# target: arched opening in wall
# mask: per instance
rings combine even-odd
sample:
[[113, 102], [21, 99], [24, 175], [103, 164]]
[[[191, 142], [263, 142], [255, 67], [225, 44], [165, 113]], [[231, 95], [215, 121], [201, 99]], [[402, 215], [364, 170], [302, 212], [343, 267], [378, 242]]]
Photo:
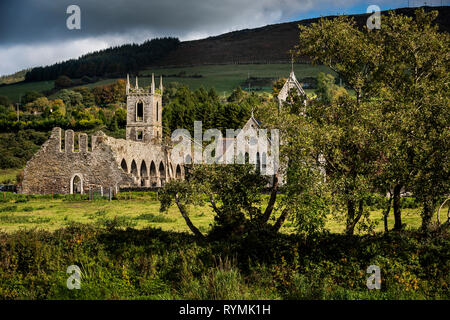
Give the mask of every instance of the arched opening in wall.
[[143, 160], [141, 164], [140, 172], [141, 180], [141, 186], [144, 187], [145, 187], [147, 178], [148, 178], [148, 173], [146, 164], [144, 160]]
[[178, 164], [176, 168], [176, 179], [181, 179], [181, 174], [182, 176], [181, 169], [181, 168], [179, 164]]
[[162, 188], [164, 185], [166, 176], [165, 171], [165, 169], [162, 161], [161, 160], [159, 167], [160, 184]]
[[152, 187], [158, 186], [157, 185], [157, 173], [155, 164], [152, 160], [150, 167], [150, 182]]
[[186, 154], [185, 160], [185, 164], [192, 164], [192, 157], [188, 154], [187, 156]]
[[123, 159], [121, 163], [121, 167], [123, 170], [123, 171], [128, 173], [128, 169], [127, 164], [125, 159]]
[[247, 151], [245, 154], [245, 164], [248, 164], [249, 162], [249, 154]]
[[256, 172], [260, 172], [261, 170], [261, 161], [259, 152], [257, 152], [256, 155], [256, 162], [255, 160], [256, 165], [255, 170], [256, 168]]
[[83, 181], [81, 175], [77, 174], [76, 174], [71, 178], [70, 185], [70, 194], [82, 194], [83, 192]]
[[267, 156], [265, 152], [262, 154], [262, 158], [261, 160], [262, 164], [262, 168], [263, 172], [265, 172], [267, 165]]
[[136, 177], [138, 176], [138, 171], [137, 166], [135, 160], [133, 160], [131, 166], [131, 174]]
[[144, 115], [144, 105], [142, 101], [139, 101], [136, 106], [136, 121], [143, 121]]
[[160, 103], [156, 102], [156, 120], [158, 123], [159, 119], [159, 104]]

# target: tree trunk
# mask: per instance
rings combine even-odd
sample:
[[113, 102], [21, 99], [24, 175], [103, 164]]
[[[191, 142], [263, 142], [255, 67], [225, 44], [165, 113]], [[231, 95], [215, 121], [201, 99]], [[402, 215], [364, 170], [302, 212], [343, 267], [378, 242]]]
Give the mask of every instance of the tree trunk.
[[355, 204], [353, 200], [348, 200], [347, 203], [347, 217], [346, 230], [346, 234], [353, 234], [352, 224], [355, 214]]
[[354, 201], [350, 200], [348, 202], [348, 211], [349, 217], [348, 215], [346, 233], [348, 235], [352, 235], [354, 234], [354, 230], [357, 223], [360, 219], [363, 213], [363, 200], [359, 200], [358, 205], [358, 212], [355, 218], [355, 205]]
[[285, 220], [288, 214], [288, 210], [286, 209], [284, 209], [274, 225], [273, 228], [275, 232], [278, 232]]
[[178, 199], [178, 195], [176, 195], [176, 197], [175, 201], [180, 212], [190, 230], [194, 233], [194, 235], [201, 239], [204, 239], [205, 237], [199, 230], [198, 228], [194, 226], [194, 225], [190, 219], [188, 214], [185, 209], [183, 205], [180, 204]]
[[426, 199], [423, 204], [422, 219], [422, 227], [421, 227], [423, 232], [427, 232], [429, 230], [433, 212], [434, 210], [434, 203], [432, 200], [428, 199]]
[[400, 194], [402, 186], [401, 184], [397, 184], [394, 188], [393, 200], [394, 220], [395, 220], [394, 225], [394, 230], [399, 231], [402, 229], [401, 215], [400, 200]]
[[277, 173], [273, 175], [273, 185], [272, 187], [270, 199], [265, 211], [263, 215], [262, 223], [265, 224], [267, 223], [269, 219], [274, 208], [277, 196], [278, 188], [278, 173]]
[[386, 210], [383, 214], [384, 226], [384, 230], [386, 234], [389, 230], [388, 229], [388, 216], [390, 212], [392, 202], [392, 198], [391, 193], [389, 193], [389, 197], [388, 204]]

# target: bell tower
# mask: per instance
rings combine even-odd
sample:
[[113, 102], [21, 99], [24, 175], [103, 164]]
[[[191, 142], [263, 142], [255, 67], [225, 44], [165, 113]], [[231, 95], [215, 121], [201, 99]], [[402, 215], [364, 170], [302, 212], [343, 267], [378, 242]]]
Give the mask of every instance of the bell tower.
[[160, 82], [159, 89], [155, 90], [155, 83], [154, 74], [152, 74], [152, 82], [150, 88], [139, 88], [137, 76], [135, 88], [130, 85], [129, 75], [127, 75], [126, 91], [127, 101], [127, 114], [126, 137], [127, 140], [144, 142], [149, 142], [153, 140], [161, 141], [162, 137], [162, 96], [163, 92], [162, 81], [162, 75], [160, 78]]

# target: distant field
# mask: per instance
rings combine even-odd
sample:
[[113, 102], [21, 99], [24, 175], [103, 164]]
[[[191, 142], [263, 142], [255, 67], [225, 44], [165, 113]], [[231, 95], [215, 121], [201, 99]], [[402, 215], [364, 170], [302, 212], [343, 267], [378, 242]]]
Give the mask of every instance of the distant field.
[[[178, 74], [183, 71], [189, 76], [201, 74], [202, 78], [163, 77], [163, 83], [176, 82], [188, 85], [192, 89], [197, 89], [202, 86], [208, 89], [214, 87], [220, 95], [225, 92], [227, 94], [239, 85], [246, 81], [248, 77], [265, 78], [288, 78], [292, 66], [285, 64], [237, 64], [235, 65], [215, 65], [175, 68], [161, 68], [149, 69], [141, 72], [141, 78], [139, 80], [139, 84], [145, 86], [150, 85], [151, 81], [151, 74], [154, 73], [157, 81], [159, 81], [159, 75], [171, 75]], [[308, 77], [316, 77], [319, 72], [329, 73], [333, 73], [327, 66], [314, 66], [307, 64], [297, 64], [293, 66], [297, 79]], [[272, 87], [263, 87], [264, 91], [271, 91]]]
[[[0, 204], [0, 230], [7, 232], [12, 232], [21, 228], [29, 229], [34, 228], [49, 230], [55, 230], [65, 226], [71, 222], [94, 223], [117, 217], [131, 223], [134, 227], [139, 229], [149, 226], [159, 228], [166, 231], [190, 232], [184, 220], [175, 206], [171, 207], [167, 213], [159, 213], [159, 201], [146, 196], [137, 196], [131, 193], [132, 199], [110, 201], [105, 200], [89, 201], [64, 201], [60, 199], [49, 200], [41, 199], [30, 199], [29, 201], [16, 203], [12, 201]], [[203, 232], [207, 232], [213, 220], [213, 216], [211, 208], [207, 205], [191, 207], [191, 221]], [[407, 224], [407, 228], [418, 228], [420, 224], [420, 209], [402, 209], [402, 221]], [[332, 233], [342, 233], [345, 225], [330, 218], [326, 226]], [[371, 214], [374, 221], [379, 222], [375, 230], [379, 232], [383, 231], [382, 215], [380, 211], [373, 211]], [[287, 221], [282, 231], [288, 233], [295, 231], [293, 223]], [[389, 227], [393, 227], [393, 213], [389, 218]], [[0, 201], [5, 196], [0, 193]]]
[[[289, 76], [291, 66], [288, 64], [237, 64], [233, 65], [212, 65], [189, 67], [157, 68], [140, 71], [139, 86], [149, 86], [151, 83], [151, 75], [153, 72], [159, 85], [159, 75], [164, 75], [163, 80], [164, 86], [171, 82], [176, 82], [187, 85], [194, 90], [203, 86], [207, 89], [214, 87], [219, 94], [230, 94], [232, 90], [246, 81], [248, 77], [265, 78], [285, 78]], [[54, 86], [54, 81], [41, 81], [43, 82], [21, 83], [0, 87], [0, 94], [8, 97], [14, 102], [19, 101], [20, 96], [24, 94], [28, 91], [40, 91], [52, 89]], [[307, 64], [296, 64], [293, 68], [298, 79], [309, 77], [316, 77], [319, 72], [333, 73], [330, 69], [324, 66], [314, 66]], [[96, 86], [110, 84], [118, 79], [105, 79], [101, 81], [84, 85], [91, 88]], [[261, 87], [259, 91], [272, 91], [269, 80], [268, 85]], [[182, 73], [183, 71], [187, 77], [173, 76]], [[134, 85], [136, 79], [132, 78], [130, 82]], [[202, 75], [198, 78], [189, 77], [195, 75]], [[313, 91], [308, 89], [307, 93]], [[246, 86], [242, 89], [249, 89]], [[54, 98], [53, 94], [50, 98]]]
[[20, 83], [4, 86], [0, 86], [0, 96], [7, 96], [10, 100], [14, 102], [18, 102], [20, 97], [29, 91], [42, 91], [52, 89], [54, 86], [54, 81], [42, 81], [40, 82]]

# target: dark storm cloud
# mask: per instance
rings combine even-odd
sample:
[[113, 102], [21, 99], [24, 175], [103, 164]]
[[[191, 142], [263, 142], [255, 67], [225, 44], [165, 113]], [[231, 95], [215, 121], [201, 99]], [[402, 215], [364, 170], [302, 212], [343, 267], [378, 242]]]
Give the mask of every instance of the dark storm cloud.
[[[196, 39], [231, 31], [247, 28], [251, 28], [293, 19], [312, 11], [322, 14], [336, 8], [342, 9], [354, 6], [363, 6], [372, 1], [358, 0], [125, 0], [0, 0], [0, 75], [11, 73], [24, 68], [50, 64], [114, 45], [133, 42], [140, 43], [144, 40], [160, 36], [174, 36], [183, 40]], [[75, 4], [81, 8], [81, 30], [67, 30], [66, 21], [69, 16], [66, 12], [68, 6]], [[376, 0], [380, 5], [384, 3], [401, 2], [400, 0]]]
[[[68, 40], [117, 34], [121, 35], [135, 33], [150, 32], [154, 35], [170, 35], [186, 38], [193, 34], [214, 34], [235, 29], [258, 26], [292, 18], [303, 12], [307, 12], [311, 10], [328, 10], [332, 8], [344, 8], [366, 1], [358, 0], [125, 0], [0, 0], [0, 45], [4, 46], [13, 44], [60, 40]], [[73, 4], [78, 5], [81, 9], [81, 30], [67, 30], [66, 21], [69, 16], [66, 12], [68, 6]], [[388, 0], [378, 0], [377, 3], [384, 3]]]
[[[24, 0], [20, 1], [2, 0], [0, 7], [0, 45], [6, 45], [57, 40], [63, 40], [92, 37], [108, 34], [122, 34], [137, 32], [150, 31], [154, 34], [166, 34], [184, 37], [196, 32], [215, 31], [219, 32], [224, 28], [247, 26], [265, 22], [271, 18], [280, 18], [284, 13], [282, 8], [288, 10], [300, 3], [308, 5], [312, 2], [307, 0], [299, 1], [279, 1], [205, 0], [190, 1], [182, 0], [152, 0], [148, 1], [134, 0], [121, 1], [117, 0]], [[67, 30], [66, 21], [69, 15], [65, 11], [70, 4], [77, 4], [81, 9], [81, 30]]]

